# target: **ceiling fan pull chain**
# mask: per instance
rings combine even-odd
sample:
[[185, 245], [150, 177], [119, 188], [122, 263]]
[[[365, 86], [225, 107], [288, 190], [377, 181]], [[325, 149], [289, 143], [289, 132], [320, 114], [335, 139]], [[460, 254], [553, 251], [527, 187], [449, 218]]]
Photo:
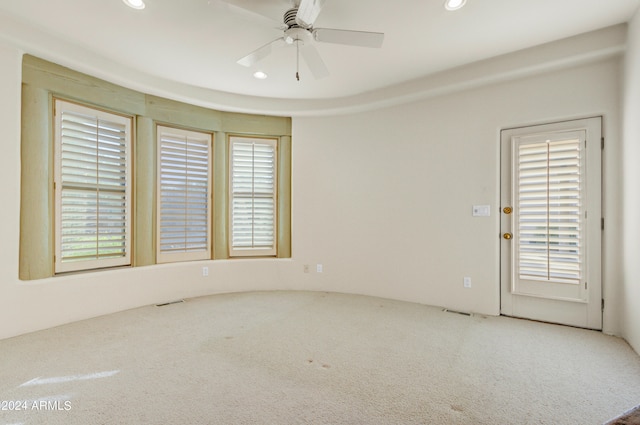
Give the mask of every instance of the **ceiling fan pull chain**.
[[300, 81], [299, 72], [299, 41], [301, 40], [296, 39], [296, 77], [297, 81]]

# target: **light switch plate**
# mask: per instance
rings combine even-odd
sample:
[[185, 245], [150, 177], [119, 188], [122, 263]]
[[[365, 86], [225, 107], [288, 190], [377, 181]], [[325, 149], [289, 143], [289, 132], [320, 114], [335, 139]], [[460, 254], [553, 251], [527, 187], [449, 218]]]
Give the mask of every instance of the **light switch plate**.
[[473, 208], [473, 216], [478, 217], [486, 217], [490, 216], [490, 205], [474, 205]]

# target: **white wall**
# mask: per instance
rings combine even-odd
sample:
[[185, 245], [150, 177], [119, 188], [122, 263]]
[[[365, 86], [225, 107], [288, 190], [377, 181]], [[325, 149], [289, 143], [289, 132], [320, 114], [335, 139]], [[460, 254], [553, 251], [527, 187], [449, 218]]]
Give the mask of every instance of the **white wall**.
[[[293, 246], [299, 260], [312, 263], [322, 262], [327, 270], [311, 288], [369, 294], [488, 314], [499, 314], [499, 133], [501, 128], [556, 121], [569, 118], [605, 115], [605, 133], [614, 152], [618, 143], [618, 82], [620, 63], [614, 59], [396, 107], [360, 114], [294, 120], [294, 237]], [[605, 292], [612, 300], [618, 299], [616, 267], [606, 266]], [[605, 313], [605, 331], [618, 333], [616, 307]], [[486, 218], [471, 217], [473, 204], [491, 204], [492, 217]], [[472, 289], [463, 289], [463, 276], [472, 276]], [[615, 190], [615, 179], [607, 178], [607, 190]], [[606, 168], [616, 170], [614, 163]]]
[[[584, 61], [571, 68], [558, 68], [536, 76], [514, 75], [503, 82], [431, 98], [414, 103], [354, 114], [317, 117], [293, 117], [293, 259], [289, 260], [240, 260], [188, 263], [90, 273], [26, 282], [18, 281], [19, 184], [21, 51], [0, 43], [0, 124], [5, 131], [0, 166], [0, 179], [10, 183], [0, 189], [5, 205], [0, 211], [0, 234], [5, 247], [0, 258], [0, 338], [6, 337], [129, 308], [194, 296], [233, 291], [290, 289], [350, 292], [400, 299], [487, 314], [499, 314], [499, 255], [498, 244], [499, 132], [501, 128], [596, 115], [605, 115], [605, 130], [612, 154], [606, 155], [607, 193], [614, 193], [619, 182], [616, 174], [618, 154], [620, 57], [613, 55], [595, 62]], [[617, 242], [606, 236], [605, 296], [614, 302], [605, 312], [605, 332], [620, 333], [618, 308], [621, 298], [616, 258], [620, 257]], [[492, 217], [472, 218], [471, 207], [475, 204], [491, 204]], [[469, 291], [462, 288], [462, 276], [472, 276], [474, 286]], [[202, 265], [211, 268], [208, 278], [201, 277]], [[324, 264], [324, 273], [314, 273], [316, 263]], [[311, 265], [311, 273], [303, 273], [303, 264]], [[613, 223], [610, 235], [617, 233]]]
[[0, 240], [2, 244], [0, 259], [0, 338], [17, 332], [10, 331], [21, 318], [11, 314], [16, 311], [15, 304], [19, 303], [19, 294], [15, 291], [18, 275], [19, 251], [20, 178], [20, 98], [21, 66], [22, 58], [21, 53], [0, 43], [0, 111], [0, 125], [3, 129], [4, 135], [0, 140], [0, 144], [3, 153], [0, 157], [0, 181], [5, 182], [0, 187], [0, 197], [3, 201], [0, 207]]
[[621, 301], [623, 309], [624, 336], [635, 349], [640, 352], [640, 289], [640, 9], [629, 24], [628, 39], [628, 49], [626, 57], [624, 93], [623, 158], [622, 166], [623, 180], [622, 190], [623, 208], [623, 272], [624, 276]]

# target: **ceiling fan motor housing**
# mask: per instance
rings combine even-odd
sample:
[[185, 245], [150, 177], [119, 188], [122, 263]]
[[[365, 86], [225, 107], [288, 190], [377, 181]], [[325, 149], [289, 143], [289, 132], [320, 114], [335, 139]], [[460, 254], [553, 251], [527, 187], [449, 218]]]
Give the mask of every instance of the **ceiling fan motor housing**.
[[296, 17], [298, 12], [298, 8], [292, 8], [285, 12], [284, 17], [284, 23], [287, 27], [284, 32], [284, 39], [287, 44], [292, 44], [296, 41], [302, 41], [303, 43], [311, 41], [313, 37], [311, 32], [312, 28], [306, 28], [298, 24]]
[[297, 8], [292, 8], [288, 10], [284, 13], [283, 20], [284, 18], [284, 24], [289, 28], [298, 28], [301, 26], [296, 22], [296, 17], [298, 12], [298, 8], [296, 7]]

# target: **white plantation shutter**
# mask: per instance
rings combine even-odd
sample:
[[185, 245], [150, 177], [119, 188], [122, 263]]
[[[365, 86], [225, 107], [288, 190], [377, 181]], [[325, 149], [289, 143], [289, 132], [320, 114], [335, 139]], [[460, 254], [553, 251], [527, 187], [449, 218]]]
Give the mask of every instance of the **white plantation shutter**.
[[200, 260], [211, 258], [211, 145], [212, 139], [210, 134], [182, 130], [159, 126], [157, 130], [158, 144], [158, 241], [157, 262]]
[[518, 262], [520, 278], [579, 283], [582, 277], [583, 261], [583, 205], [584, 192], [582, 183], [583, 169], [583, 142], [578, 138], [566, 138], [553, 141], [522, 143], [518, 146], [517, 154], [518, 236]]
[[58, 100], [55, 101], [56, 139], [55, 147], [56, 153], [55, 181], [56, 185], [56, 249], [55, 272], [62, 272], [125, 265], [130, 265], [130, 230], [131, 226], [130, 209], [131, 205], [130, 186], [131, 119]]
[[276, 255], [276, 140], [272, 139], [247, 138], [243, 137], [231, 137], [230, 142], [231, 172], [230, 185], [230, 222], [231, 226], [230, 237], [230, 256]]

